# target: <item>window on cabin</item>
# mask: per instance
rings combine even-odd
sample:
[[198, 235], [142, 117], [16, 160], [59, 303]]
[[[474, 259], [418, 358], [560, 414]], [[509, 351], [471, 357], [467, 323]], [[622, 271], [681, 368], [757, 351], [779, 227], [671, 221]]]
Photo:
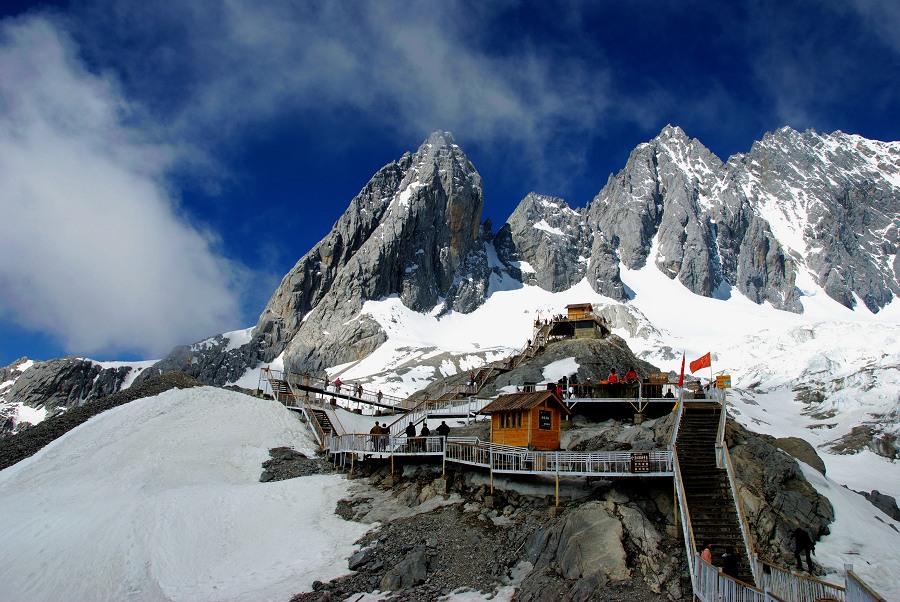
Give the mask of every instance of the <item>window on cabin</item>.
[[499, 428], [504, 429], [522, 428], [522, 412], [506, 412], [499, 415]]

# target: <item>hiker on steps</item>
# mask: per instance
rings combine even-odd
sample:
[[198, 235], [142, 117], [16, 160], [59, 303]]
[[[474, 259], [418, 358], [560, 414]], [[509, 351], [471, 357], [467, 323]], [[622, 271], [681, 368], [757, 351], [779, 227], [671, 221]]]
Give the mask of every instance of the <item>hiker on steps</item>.
[[795, 557], [797, 564], [797, 570], [802, 570], [801, 553], [805, 552], [807, 563], [808, 573], [813, 574], [813, 567], [811, 559], [811, 552], [814, 551], [814, 544], [807, 532], [803, 529], [798, 527], [794, 532], [794, 547]]

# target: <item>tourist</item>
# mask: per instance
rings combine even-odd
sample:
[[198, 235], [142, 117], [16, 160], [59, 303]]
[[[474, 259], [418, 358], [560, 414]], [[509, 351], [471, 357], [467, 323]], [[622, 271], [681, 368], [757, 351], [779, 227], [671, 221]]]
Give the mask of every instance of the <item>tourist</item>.
[[634, 368], [632, 367], [625, 373], [625, 381], [629, 383], [637, 382], [638, 376]]
[[703, 546], [701, 553], [701, 558], [708, 563], [712, 565], [712, 555], [710, 547], [708, 543]]
[[667, 398], [672, 399], [675, 397], [673, 391], [671, 387], [669, 387], [666, 392], [663, 398]]
[[376, 395], [377, 401], [380, 404], [382, 401], [383, 394], [382, 393], [379, 389]]
[[723, 573], [735, 579], [738, 579], [738, 555], [733, 546], [728, 546], [725, 553], [722, 556], [723, 565], [722, 567]]
[[814, 549], [814, 544], [806, 531], [798, 527], [794, 532], [794, 551], [798, 570], [802, 570], [801, 553], [805, 552], [807, 563], [808, 571], [811, 575], [813, 572], [813, 567], [811, 559], [811, 553]]
[[445, 421], [441, 421], [441, 423], [436, 429], [436, 434], [441, 437], [441, 448], [443, 452], [445, 446], [446, 440], [450, 432], [450, 428]]
[[407, 438], [407, 443], [408, 451], [415, 452], [419, 450], [420, 442], [416, 438], [416, 430], [414, 425], [411, 421], [405, 428], [405, 434]]
[[334, 389], [335, 393], [340, 394], [341, 384], [342, 386], [342, 381], [339, 377], [334, 380]]
[[370, 429], [370, 433], [373, 437], [372, 438], [372, 446], [374, 451], [380, 451], [380, 437], [382, 433], [382, 428], [380, 425], [379, 421], [376, 421], [374, 426]]
[[420, 432], [420, 436], [423, 437], [429, 437], [430, 435], [430, 430], [427, 425], [427, 422], [423, 422], [422, 428]]
[[610, 375], [608, 376], [607, 380], [610, 385], [617, 384], [618, 384], [619, 380], [618, 376], [615, 369], [613, 369], [615, 368], [611, 369]]

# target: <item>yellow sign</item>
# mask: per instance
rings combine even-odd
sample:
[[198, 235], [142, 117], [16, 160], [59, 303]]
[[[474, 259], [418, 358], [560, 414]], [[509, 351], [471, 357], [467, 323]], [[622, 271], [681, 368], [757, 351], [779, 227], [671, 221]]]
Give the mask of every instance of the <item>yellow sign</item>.
[[731, 388], [731, 375], [717, 375], [716, 378], [716, 388], [724, 389], [727, 388]]

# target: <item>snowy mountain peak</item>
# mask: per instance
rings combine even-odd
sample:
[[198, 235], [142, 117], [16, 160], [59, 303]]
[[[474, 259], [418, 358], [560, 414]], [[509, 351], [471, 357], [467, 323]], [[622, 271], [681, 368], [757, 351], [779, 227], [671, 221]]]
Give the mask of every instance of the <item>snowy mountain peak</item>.
[[[381, 345], [389, 334], [361, 308], [366, 302], [396, 296], [407, 309], [424, 314], [474, 311], [489, 297], [493, 277], [501, 290], [532, 284], [555, 294], [585, 282], [596, 294], [623, 303], [634, 297], [623, 281], [623, 271], [655, 269], [675, 285], [702, 297], [726, 298], [737, 293], [755, 303], [800, 313], [808, 297], [822, 291], [850, 309], [860, 301], [874, 312], [885, 306], [900, 289], [895, 259], [899, 226], [897, 188], [889, 182], [900, 166], [898, 144], [870, 141], [840, 133], [824, 135], [785, 128], [768, 134], [746, 154], [733, 156], [725, 163], [680, 128], [668, 125], [653, 139], [636, 147], [623, 167], [585, 208], [571, 208], [563, 199], [530, 193], [495, 235], [480, 223], [483, 200], [480, 176], [449, 132], [434, 131], [417, 150], [382, 168], [351, 203], [330, 233], [295, 265], [271, 299], [247, 344], [237, 349], [210, 354], [217, 369], [190, 367], [192, 375], [218, 382], [237, 365], [252, 365], [283, 353], [287, 365], [304, 371], [359, 361]], [[168, 369], [184, 369], [184, 358], [172, 357]]]

